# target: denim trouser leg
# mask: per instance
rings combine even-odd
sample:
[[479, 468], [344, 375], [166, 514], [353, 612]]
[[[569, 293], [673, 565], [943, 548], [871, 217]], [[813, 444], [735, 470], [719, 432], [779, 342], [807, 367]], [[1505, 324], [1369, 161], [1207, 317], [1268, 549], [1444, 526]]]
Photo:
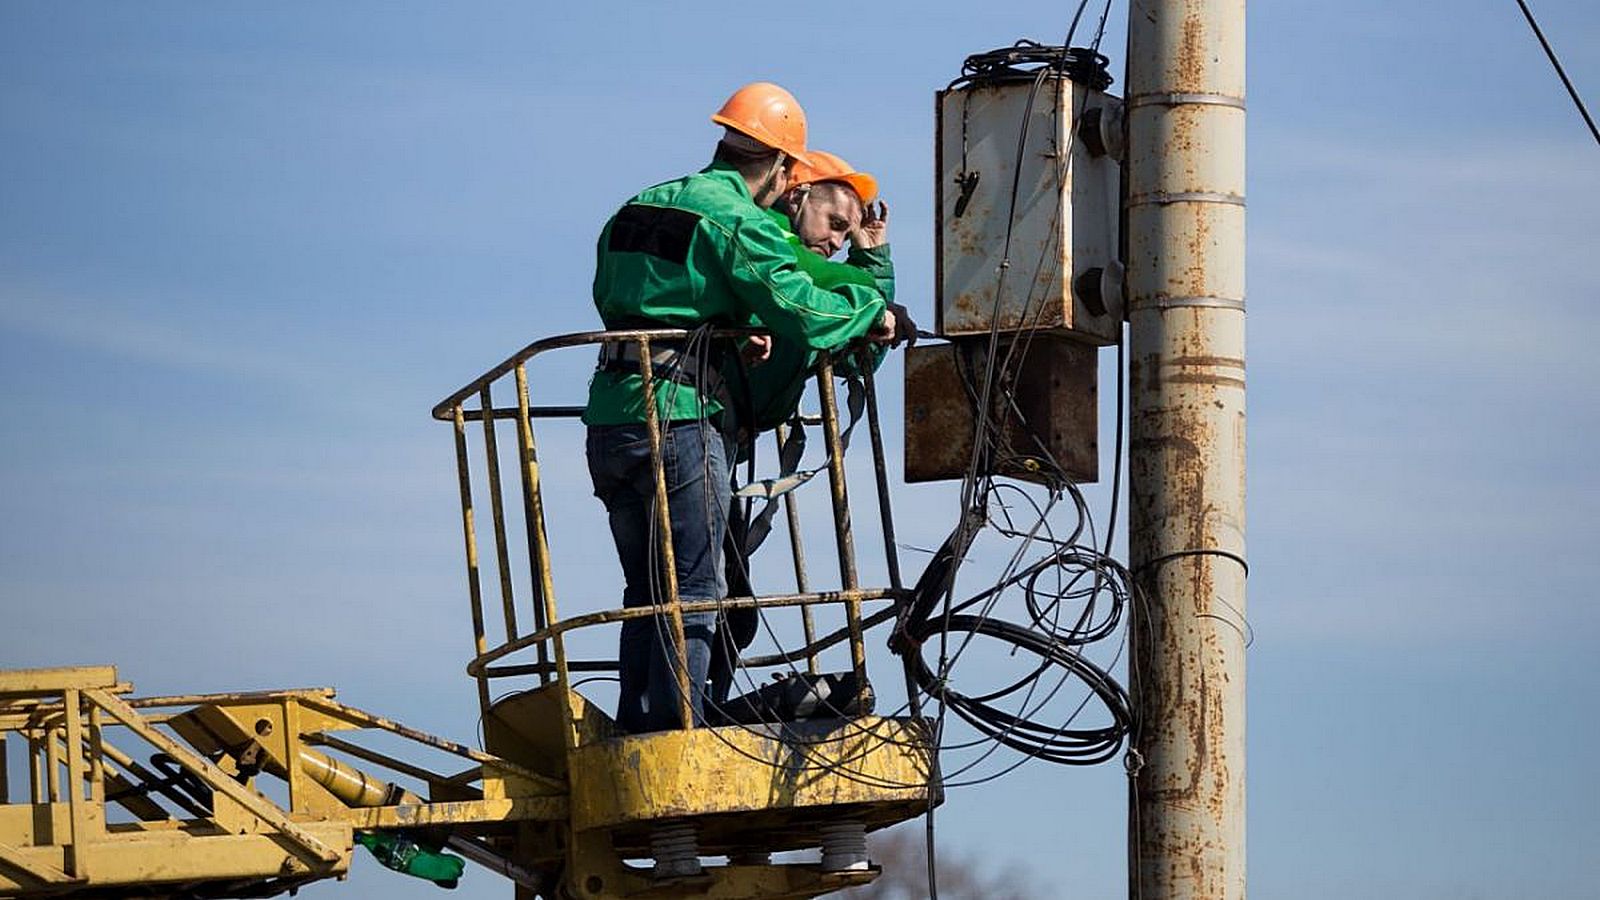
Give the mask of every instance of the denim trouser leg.
[[[713, 426], [679, 421], [664, 429], [662, 450], [679, 596], [682, 601], [715, 600], [725, 596], [721, 551], [731, 491], [725, 440]], [[590, 426], [586, 450], [596, 495], [606, 504], [612, 534], [625, 577], [624, 606], [637, 607], [668, 599], [655, 536], [654, 487], [647, 430], [641, 425]], [[625, 620], [619, 644], [620, 688], [618, 724], [631, 734], [679, 726], [676, 662], [668, 616]], [[683, 615], [691, 692], [690, 703], [696, 724], [703, 723], [702, 695], [707, 676], [716, 613], [708, 612]]]

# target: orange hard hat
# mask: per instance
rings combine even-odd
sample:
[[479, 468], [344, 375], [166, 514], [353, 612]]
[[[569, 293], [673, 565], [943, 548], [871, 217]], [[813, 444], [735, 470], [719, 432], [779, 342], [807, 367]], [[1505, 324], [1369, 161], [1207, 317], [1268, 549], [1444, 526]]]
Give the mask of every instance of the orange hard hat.
[[858, 171], [846, 161], [837, 155], [819, 150], [809, 150], [804, 161], [794, 167], [790, 182], [792, 186], [828, 181], [842, 182], [850, 186], [864, 204], [872, 202], [878, 195], [878, 186], [875, 178], [867, 173]]
[[800, 161], [806, 161], [806, 118], [803, 110], [793, 95], [778, 85], [766, 82], [757, 82], [746, 85], [735, 92], [711, 118], [713, 122], [748, 136], [763, 145], [780, 151]]

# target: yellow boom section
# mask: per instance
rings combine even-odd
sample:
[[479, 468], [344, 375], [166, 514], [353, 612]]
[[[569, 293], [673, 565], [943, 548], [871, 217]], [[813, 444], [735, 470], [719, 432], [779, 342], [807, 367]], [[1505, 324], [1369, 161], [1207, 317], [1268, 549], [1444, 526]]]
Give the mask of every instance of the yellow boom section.
[[[928, 808], [931, 758], [922, 720], [873, 717], [624, 736], [579, 694], [552, 687], [513, 694], [495, 704], [485, 722], [488, 754], [338, 703], [327, 689], [134, 698], [111, 666], [0, 672], [0, 749], [13, 740], [26, 747], [27, 773], [0, 772], [0, 897], [267, 896], [348, 873], [355, 831], [403, 831], [513, 879], [518, 897], [615, 897], [804, 898], [871, 881], [876, 867], [827, 867], [826, 849], [843, 822], [858, 832], [913, 817]], [[663, 877], [648, 861], [661, 853], [661, 835], [692, 827], [701, 853], [730, 859], [678, 877]], [[825, 863], [771, 863], [771, 852], [823, 846]], [[461, 761], [444, 771], [410, 761], [418, 755]], [[401, 757], [372, 748], [378, 735], [405, 748]], [[575, 710], [569, 731], [558, 711]]]

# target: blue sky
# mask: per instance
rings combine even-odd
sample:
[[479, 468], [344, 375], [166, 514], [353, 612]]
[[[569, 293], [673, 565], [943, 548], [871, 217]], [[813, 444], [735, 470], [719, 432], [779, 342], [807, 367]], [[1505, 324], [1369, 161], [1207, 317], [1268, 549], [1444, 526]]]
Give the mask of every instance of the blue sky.
[[[0, 666], [114, 662], [145, 693], [331, 684], [346, 701], [463, 740], [476, 733], [449, 431], [426, 416], [431, 404], [531, 338], [593, 325], [588, 293], [594, 234], [617, 204], [641, 187], [699, 167], [716, 135], [705, 116], [741, 82], [776, 79], [806, 103], [814, 139], [880, 176], [905, 303], [931, 311], [932, 97], [968, 55], [1025, 37], [1058, 42], [1070, 11], [1063, 4], [890, 3], [843, 9], [809, 30], [806, 14], [737, 12], [711, 5], [11, 3], [0, 6], [0, 379], [9, 404], [0, 442]], [[1253, 4], [1250, 15], [1250, 659], [1250, 885], [1257, 898], [1594, 896], [1600, 873], [1592, 760], [1600, 702], [1595, 514], [1600, 513], [1600, 363], [1589, 345], [1600, 328], [1600, 157], [1510, 0], [1415, 7], [1366, 2]], [[942, 840], [1075, 898], [1123, 896], [1121, 767], [1083, 770], [1030, 766], [988, 786], [953, 793], [939, 820]], [[557, 544], [575, 605], [613, 579], [571, 435], [551, 437], [552, 512], [571, 524]], [[1600, 104], [1600, 9], [1574, 0], [1533, 4], [1580, 90]], [[934, 544], [956, 514], [948, 488], [916, 487], [899, 493], [904, 542]], [[425, 895], [363, 862], [351, 884], [313, 888], [308, 897]], [[535, 383], [566, 400], [581, 396], [581, 368], [565, 367]], [[473, 872], [461, 897], [505, 896], [505, 884]], [[1121, 70], [1122, 4], [1106, 47]]]

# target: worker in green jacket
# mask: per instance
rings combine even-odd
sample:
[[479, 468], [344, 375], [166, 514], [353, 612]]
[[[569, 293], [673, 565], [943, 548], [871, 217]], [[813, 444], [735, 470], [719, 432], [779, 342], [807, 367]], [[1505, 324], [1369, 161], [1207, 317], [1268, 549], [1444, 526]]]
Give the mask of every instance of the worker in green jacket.
[[[878, 198], [877, 180], [836, 155], [809, 148], [807, 162], [795, 165], [789, 188], [768, 212], [794, 249], [799, 267], [818, 286], [833, 291], [850, 284], [877, 288], [895, 315], [897, 334], [893, 343], [915, 343], [916, 326], [904, 308], [894, 303], [894, 270], [887, 238], [887, 205]], [[740, 418], [746, 438], [790, 419], [819, 356], [815, 349], [775, 340], [758, 364], [746, 367], [736, 374], [733, 394], [749, 405]], [[888, 347], [880, 343], [867, 348], [871, 367], [879, 365]], [[835, 370], [845, 375], [855, 370], [856, 358], [840, 359]], [[847, 242], [850, 248], [843, 263], [831, 260]]]
[[[915, 341], [915, 325], [903, 308], [894, 303], [894, 271], [887, 239], [887, 205], [879, 200], [876, 179], [834, 154], [808, 147], [806, 162], [795, 164], [789, 188], [768, 212], [795, 251], [799, 267], [819, 287], [835, 291], [846, 285], [875, 287], [890, 305], [899, 331], [894, 343]], [[737, 457], [743, 461], [760, 432], [791, 420], [822, 353], [797, 343], [774, 339], [766, 344], [759, 362], [731, 369], [730, 392], [739, 408], [741, 446]], [[738, 654], [756, 637], [758, 620], [753, 609], [726, 610], [713, 649], [710, 679], [714, 701], [722, 703], [731, 688]], [[732, 595], [754, 594], [749, 578], [748, 553], [753, 550], [743, 509], [736, 503], [730, 519], [725, 576]], [[833, 361], [835, 375], [852, 376], [864, 364], [875, 370], [889, 349], [887, 344], [866, 344], [861, 354], [847, 354]], [[843, 262], [831, 260], [848, 243], [849, 250]]]
[[[599, 238], [593, 298], [606, 328], [671, 327], [695, 330], [691, 337], [671, 347], [651, 347], [678, 593], [683, 602], [718, 600], [726, 593], [721, 551], [731, 499], [729, 463], [737, 420], [722, 377], [738, 350], [706, 337], [707, 328], [738, 326], [757, 319], [779, 341], [816, 350], [832, 350], [860, 338], [887, 343], [895, 337], [895, 318], [877, 288], [854, 284], [823, 291], [800, 269], [794, 250], [765, 210], [788, 189], [793, 163], [805, 159], [805, 113], [789, 93], [776, 85], [759, 83], [740, 88], [711, 119], [726, 129], [709, 167], [697, 173], [647, 189], [630, 200], [608, 221]], [[625, 578], [624, 605], [635, 608], [665, 601], [664, 576], [653, 531], [654, 484], [637, 345], [606, 345], [591, 384], [584, 420], [588, 426], [587, 457], [596, 495], [604, 502]], [[634, 733], [680, 726], [676, 655], [662, 615], [625, 621], [619, 645], [620, 692], [617, 724]], [[703, 693], [716, 614], [684, 614], [690, 707], [696, 724], [703, 722]]]

